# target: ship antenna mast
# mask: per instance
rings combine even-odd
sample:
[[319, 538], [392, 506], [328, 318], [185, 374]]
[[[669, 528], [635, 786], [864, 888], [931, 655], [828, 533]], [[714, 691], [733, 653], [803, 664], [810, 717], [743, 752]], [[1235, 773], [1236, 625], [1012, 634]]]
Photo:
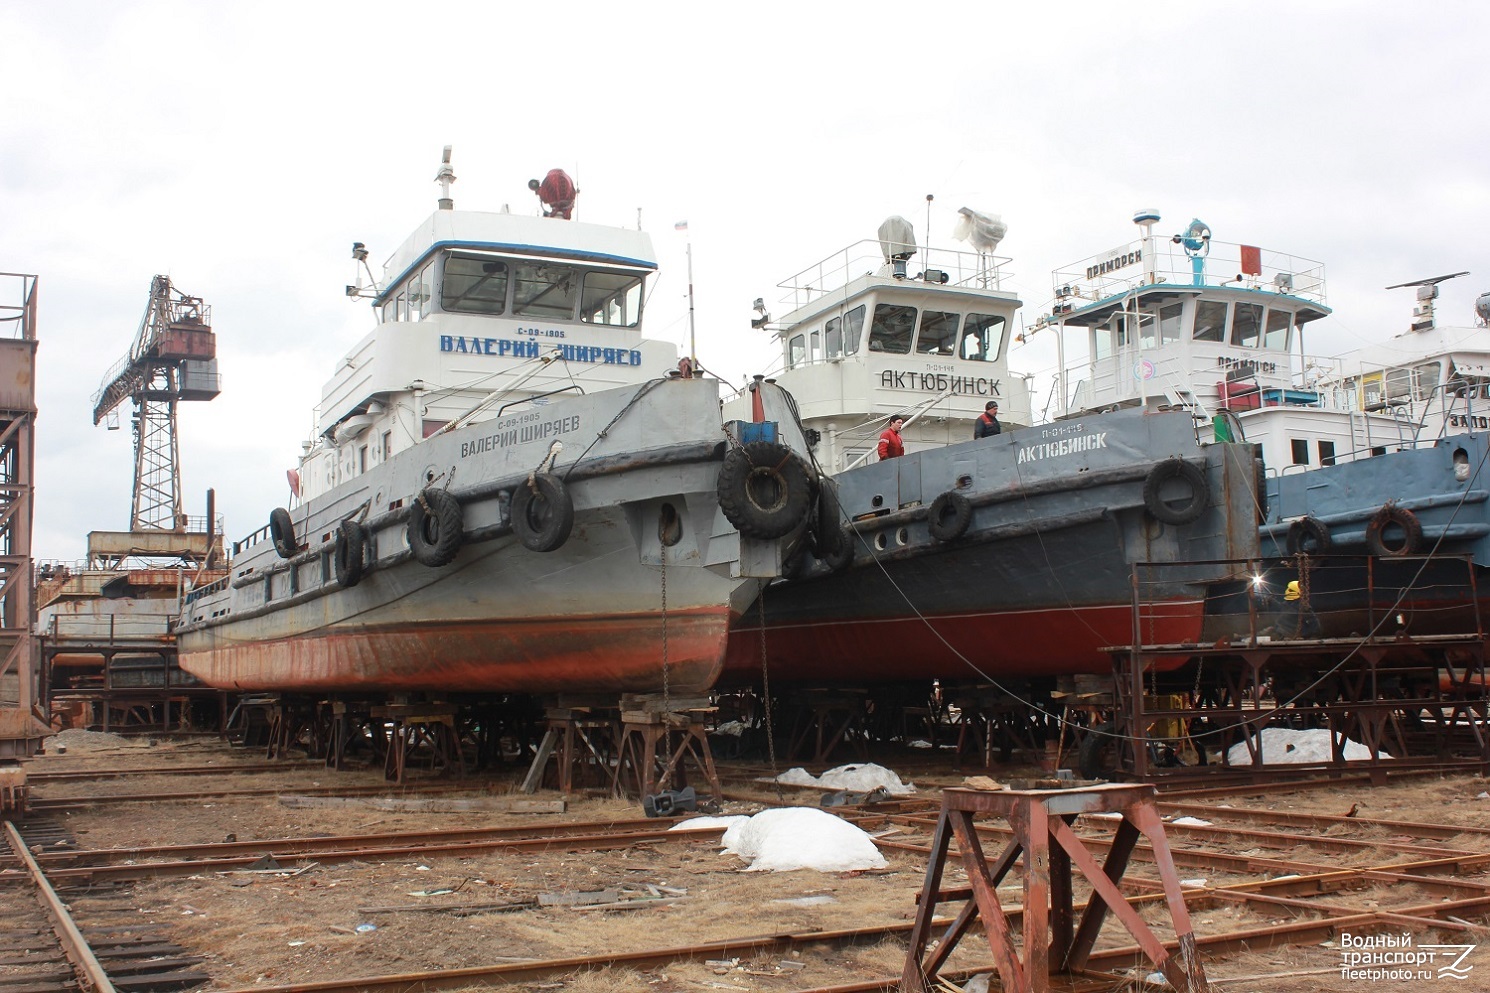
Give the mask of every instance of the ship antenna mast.
[[451, 164], [452, 146], [448, 145], [443, 148], [442, 163], [434, 181], [441, 186], [441, 196], [438, 202], [439, 210], [453, 210], [453, 200], [450, 195], [450, 188], [457, 178], [454, 173]]

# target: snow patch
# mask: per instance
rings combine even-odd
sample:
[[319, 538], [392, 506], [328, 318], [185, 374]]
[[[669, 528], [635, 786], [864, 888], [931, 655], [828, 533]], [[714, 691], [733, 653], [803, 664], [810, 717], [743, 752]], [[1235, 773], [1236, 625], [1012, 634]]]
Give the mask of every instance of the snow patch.
[[844, 765], [827, 771], [819, 777], [814, 777], [801, 767], [795, 767], [777, 777], [777, 781], [784, 784], [814, 787], [835, 790], [848, 790], [858, 792], [867, 792], [881, 787], [891, 794], [902, 795], [916, 792], [914, 785], [905, 783], [892, 771], [874, 763]]
[[821, 809], [794, 807], [768, 809], [731, 826], [723, 836], [724, 852], [735, 854], [750, 862], [747, 871], [789, 871], [799, 869], [813, 869], [824, 872], [842, 872], [884, 867], [888, 864], [865, 831]]
[[[1261, 731], [1262, 758], [1265, 764], [1299, 764], [1328, 762], [1332, 760], [1330, 731], [1323, 729], [1299, 730], [1269, 727]], [[1233, 766], [1252, 765], [1246, 742], [1239, 742], [1227, 751], [1227, 762]], [[1344, 759], [1349, 760], [1364, 760], [1372, 758], [1371, 750], [1360, 743], [1347, 739], [1344, 745]], [[1379, 752], [1377, 757], [1385, 759], [1393, 758], [1387, 752]]]

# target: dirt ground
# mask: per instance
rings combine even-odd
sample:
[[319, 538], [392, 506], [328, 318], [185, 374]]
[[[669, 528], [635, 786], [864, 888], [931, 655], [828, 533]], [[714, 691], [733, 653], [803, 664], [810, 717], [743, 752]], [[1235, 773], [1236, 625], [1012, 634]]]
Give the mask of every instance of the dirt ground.
[[[303, 872], [210, 873], [133, 884], [131, 899], [141, 919], [169, 924], [174, 942], [205, 958], [212, 990], [674, 947], [751, 936], [905, 923], [913, 919], [926, 865], [921, 855], [885, 849], [888, 869], [854, 873], [748, 872], [742, 859], [720, 853], [716, 834], [599, 852], [499, 851], [461, 857], [395, 858], [315, 866]], [[86, 849], [371, 833], [640, 818], [636, 802], [571, 795], [564, 813], [390, 813], [363, 806], [299, 809], [270, 797], [212, 798], [86, 807], [55, 815]], [[289, 766], [271, 775], [233, 770], [262, 757], [207, 740], [139, 742], [69, 731], [61, 740], [68, 752], [40, 756], [27, 767], [35, 773], [183, 765], [222, 767], [222, 775], [116, 777], [41, 783], [34, 794], [47, 799], [115, 793], [178, 792], [272, 786], [288, 794], [313, 785], [382, 784], [381, 771], [332, 773], [315, 766]], [[710, 989], [789, 991], [900, 973], [905, 947], [894, 939], [863, 949], [814, 946], [794, 957], [770, 956], [723, 966], [687, 963], [652, 972], [605, 971], [523, 986], [588, 993], [640, 989], [667, 991]], [[1216, 801], [1220, 804], [1325, 813], [1442, 824], [1484, 825], [1490, 804], [1483, 779], [1465, 776], [1370, 788], [1355, 786]], [[1227, 990], [1359, 992], [1375, 982], [1342, 978], [1338, 943], [1267, 950], [1206, 961], [1207, 972]], [[499, 903], [600, 890], [650, 894], [649, 885], [678, 898], [622, 911], [550, 906], [458, 916], [448, 912], [387, 908]], [[1293, 912], [1259, 913], [1253, 904], [1195, 913], [1197, 935], [1284, 923]], [[1437, 844], [1474, 851], [1490, 850], [1487, 839], [1469, 834], [1448, 842], [1425, 842], [1396, 830], [1354, 825], [1327, 832], [1376, 842]], [[927, 794], [961, 782], [961, 775], [910, 754], [895, 770]], [[1346, 855], [1303, 850], [1250, 853], [1340, 865], [1377, 865], [1401, 859], [1393, 852], [1368, 848]], [[770, 802], [774, 791], [726, 764], [721, 771], [727, 796], [748, 793]], [[1386, 889], [1330, 897], [1371, 908], [1418, 899]], [[1418, 981], [1413, 990], [1490, 988], [1489, 950], [1476, 970], [1486, 982]], [[512, 795], [521, 772], [515, 769], [468, 796]], [[75, 894], [68, 898], [78, 917], [104, 912], [110, 898]], [[965, 941], [954, 962], [969, 968], [989, 960], [976, 941]], [[1219, 847], [1209, 838], [1190, 838], [1176, 827], [1171, 846]], [[1131, 944], [1121, 927], [1108, 923], [1102, 946]], [[731, 799], [725, 813], [754, 813], [763, 803]], [[788, 802], [815, 806], [818, 792], [788, 792]], [[1000, 898], [1019, 903], [1019, 883], [1000, 888]], [[925, 844], [926, 835], [904, 830], [888, 836]], [[1210, 886], [1242, 880], [1209, 874]], [[1163, 914], [1144, 913], [1162, 934]], [[1444, 943], [1471, 940], [1445, 933]], [[537, 799], [562, 798], [545, 790]]]

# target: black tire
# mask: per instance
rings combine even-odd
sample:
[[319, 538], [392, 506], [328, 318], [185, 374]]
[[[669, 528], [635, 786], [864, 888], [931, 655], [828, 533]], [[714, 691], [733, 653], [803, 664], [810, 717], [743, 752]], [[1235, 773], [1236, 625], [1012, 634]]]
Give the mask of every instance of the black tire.
[[531, 551], [550, 552], [562, 547], [571, 533], [574, 521], [573, 502], [562, 479], [550, 473], [541, 473], [534, 476], [532, 484], [520, 483], [514, 493], [511, 509], [511, 520], [514, 531], [523, 545]]
[[355, 587], [360, 581], [365, 571], [366, 531], [360, 523], [350, 519], [340, 522], [334, 545], [334, 566], [336, 579], [343, 588]]
[[287, 509], [276, 508], [270, 513], [269, 526], [270, 536], [277, 552], [282, 558], [291, 559], [299, 550], [299, 544], [295, 535], [293, 523]]
[[824, 558], [836, 551], [844, 533], [841, 518], [841, 507], [838, 500], [836, 484], [830, 479], [825, 477], [819, 480], [819, 489], [814, 526], [814, 539], [819, 558]]
[[[1412, 511], [1388, 503], [1379, 509], [1368, 524], [1366, 531], [1366, 543], [1371, 553], [1379, 557], [1395, 557], [1413, 554], [1421, 548], [1423, 535], [1421, 522]], [[1388, 532], [1388, 527], [1400, 530], [1400, 542], [1396, 541], [1396, 535]]]
[[945, 542], [953, 541], [965, 534], [970, 524], [972, 516], [972, 507], [970, 502], [963, 494], [948, 490], [935, 498], [928, 511], [928, 530], [934, 539]]
[[407, 528], [408, 543], [414, 558], [427, 567], [442, 567], [455, 559], [463, 543], [463, 513], [459, 502], [447, 491], [431, 487], [423, 491], [413, 502]]
[[1331, 548], [1332, 540], [1329, 528], [1316, 518], [1306, 516], [1291, 522], [1287, 535], [1286, 546], [1289, 555], [1303, 554], [1316, 555], [1328, 554]]
[[832, 573], [840, 572], [847, 568], [853, 563], [857, 540], [853, 533], [847, 525], [840, 525], [838, 529], [839, 537], [834, 549], [826, 553], [821, 560]]
[[805, 546], [800, 546], [791, 553], [782, 564], [781, 577], [789, 581], [796, 581], [807, 577], [812, 573], [815, 559]]
[[804, 521], [810, 508], [811, 496], [808, 475], [800, 460], [785, 446], [773, 442], [758, 441], [729, 451], [719, 474], [717, 488], [721, 508], [729, 522], [744, 535], [764, 539], [784, 537]]
[[1084, 734], [1078, 749], [1078, 770], [1083, 778], [1088, 780], [1113, 779], [1117, 769], [1118, 743], [1116, 723], [1108, 722], [1093, 727]]
[[1262, 458], [1254, 458], [1254, 468], [1256, 491], [1256, 502], [1259, 523], [1267, 521], [1270, 507], [1267, 488], [1266, 468]]
[[[1169, 525], [1182, 525], [1194, 523], [1204, 512], [1210, 500], [1204, 475], [1199, 468], [1180, 458], [1172, 458], [1158, 464], [1149, 473], [1145, 480], [1143, 491], [1145, 507], [1156, 520]], [[1182, 484], [1185, 491], [1176, 495], [1173, 481]]]

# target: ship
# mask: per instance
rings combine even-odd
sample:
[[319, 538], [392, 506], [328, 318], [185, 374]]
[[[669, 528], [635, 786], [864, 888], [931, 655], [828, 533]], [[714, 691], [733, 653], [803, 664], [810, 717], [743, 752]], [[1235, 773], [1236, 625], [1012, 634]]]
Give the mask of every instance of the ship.
[[[1399, 285], [1417, 290], [1409, 329], [1395, 338], [1335, 356], [1311, 355], [1304, 346], [1305, 328], [1329, 315], [1324, 264], [1281, 250], [1221, 241], [1197, 218], [1169, 237], [1153, 235], [1157, 211], [1141, 211], [1133, 218], [1143, 231], [1138, 241], [1055, 271], [1056, 303], [1041, 325], [1084, 332], [1087, 359], [1064, 374], [1075, 411], [1119, 407], [1189, 409], [1221, 436], [1256, 445], [1265, 469], [1259, 509], [1261, 562], [1251, 581], [1214, 600], [1216, 635], [1238, 626], [1248, 635], [1360, 638], [1371, 636], [1457, 634], [1482, 631], [1484, 568], [1490, 565], [1490, 528], [1483, 474], [1490, 353], [1482, 343], [1490, 294], [1477, 301], [1477, 328], [1442, 327], [1433, 314], [1439, 284], [1464, 272]], [[1279, 608], [1303, 596], [1304, 606]]]
[[[981, 684], [1109, 672], [1111, 647], [1142, 640], [1195, 640], [1202, 635], [1211, 587], [1235, 580], [1257, 548], [1256, 488], [1260, 479], [1253, 446], [1214, 441], [1189, 411], [1114, 410], [1033, 425], [1029, 378], [1010, 373], [1008, 354], [1022, 301], [1002, 284], [1008, 259], [993, 254], [1006, 229], [998, 217], [966, 208], [959, 212], [970, 250], [921, 245], [905, 218], [889, 218], [874, 238], [855, 243], [781, 283], [789, 311], [774, 328], [785, 368], [773, 378], [794, 395], [818, 459], [839, 512], [831, 527], [819, 522], [781, 582], [772, 585], [732, 631], [726, 681], [757, 683], [768, 665], [770, 682], [849, 686], [939, 680]], [[889, 421], [900, 418], [905, 455], [877, 460], [876, 440]], [[999, 433], [975, 438], [975, 423], [996, 403]], [[770, 327], [763, 301], [757, 323]]]
[[352, 247], [360, 276], [347, 295], [371, 301], [377, 325], [337, 361], [318, 408], [315, 436], [288, 477], [294, 498], [233, 548], [230, 576], [187, 594], [177, 631], [180, 666], [213, 687], [292, 694], [590, 694], [706, 692], [721, 675], [728, 629], [801, 543], [821, 490], [788, 396], [777, 384], [757, 383], [749, 416], [727, 423], [721, 416], [721, 383], [695, 373], [674, 344], [642, 335], [644, 291], [658, 264], [646, 232], [576, 220], [577, 189], [560, 169], [528, 184], [538, 199], [532, 214], [456, 210], [450, 195], [453, 174], [448, 147], [436, 179], [442, 189], [437, 208], [394, 252], [376, 278], [364, 243]]

